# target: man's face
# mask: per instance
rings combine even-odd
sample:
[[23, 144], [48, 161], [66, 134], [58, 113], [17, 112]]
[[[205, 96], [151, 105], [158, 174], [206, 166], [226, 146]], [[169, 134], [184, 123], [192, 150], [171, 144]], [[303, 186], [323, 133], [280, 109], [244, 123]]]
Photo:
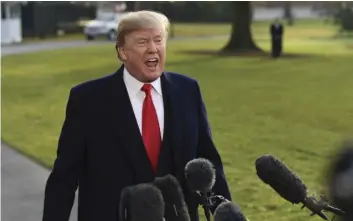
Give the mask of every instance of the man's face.
[[121, 47], [120, 56], [124, 62], [125, 66], [133, 76], [137, 79], [142, 82], [151, 82], [155, 80], [160, 77], [164, 69], [165, 62], [166, 58], [166, 40], [161, 30], [155, 29], [143, 29], [132, 32], [125, 37], [125, 44]]

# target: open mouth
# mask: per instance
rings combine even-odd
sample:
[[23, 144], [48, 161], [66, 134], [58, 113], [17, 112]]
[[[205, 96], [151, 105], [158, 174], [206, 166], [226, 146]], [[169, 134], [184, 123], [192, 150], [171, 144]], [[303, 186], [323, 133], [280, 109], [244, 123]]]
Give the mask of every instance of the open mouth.
[[146, 66], [152, 68], [156, 67], [159, 61], [157, 58], [153, 58], [149, 59], [145, 62]]

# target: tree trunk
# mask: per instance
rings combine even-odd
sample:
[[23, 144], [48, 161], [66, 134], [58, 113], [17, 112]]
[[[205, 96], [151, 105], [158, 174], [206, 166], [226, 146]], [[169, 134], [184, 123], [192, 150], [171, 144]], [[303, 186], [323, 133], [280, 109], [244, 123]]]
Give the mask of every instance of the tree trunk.
[[226, 45], [221, 51], [228, 52], [240, 52], [257, 51], [261, 51], [256, 45], [253, 40], [251, 31], [252, 13], [251, 6], [251, 2], [247, 1], [233, 1], [231, 3], [233, 10], [232, 31], [230, 39]]

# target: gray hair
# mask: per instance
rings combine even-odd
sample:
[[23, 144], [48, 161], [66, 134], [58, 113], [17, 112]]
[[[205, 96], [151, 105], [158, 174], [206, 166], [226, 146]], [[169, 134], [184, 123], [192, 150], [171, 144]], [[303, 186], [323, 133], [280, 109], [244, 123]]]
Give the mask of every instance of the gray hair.
[[141, 11], [131, 12], [126, 14], [121, 17], [117, 30], [117, 34], [116, 45], [117, 48], [123, 46], [125, 43], [125, 36], [134, 31], [142, 29], [156, 28], [161, 30], [166, 40], [169, 32], [170, 24], [169, 19], [164, 15], [160, 13], [152, 11], [143, 10]]

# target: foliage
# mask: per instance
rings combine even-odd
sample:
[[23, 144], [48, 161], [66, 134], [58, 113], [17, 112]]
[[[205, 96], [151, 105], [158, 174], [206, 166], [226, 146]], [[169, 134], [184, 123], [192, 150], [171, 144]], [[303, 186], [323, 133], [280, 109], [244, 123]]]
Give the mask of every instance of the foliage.
[[336, 18], [337, 21], [340, 25], [341, 31], [353, 31], [353, 6], [349, 7], [347, 4], [346, 6], [340, 7], [340, 8], [337, 13]]
[[232, 12], [230, 7], [230, 2], [206, 2], [184, 1], [179, 1], [171, 2], [165, 1], [167, 2], [154, 2], [151, 6], [152, 9], [157, 10], [163, 13], [168, 16], [171, 20], [181, 22], [227, 22], [231, 20]]

